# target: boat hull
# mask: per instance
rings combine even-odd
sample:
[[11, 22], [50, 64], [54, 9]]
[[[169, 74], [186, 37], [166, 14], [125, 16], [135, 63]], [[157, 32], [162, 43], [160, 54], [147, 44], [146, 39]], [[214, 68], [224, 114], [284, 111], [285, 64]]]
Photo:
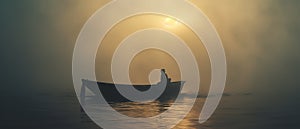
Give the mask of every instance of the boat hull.
[[[111, 83], [95, 82], [86, 80], [83, 80], [83, 82], [84, 86], [91, 90], [93, 93], [93, 90], [99, 90], [106, 101], [110, 103], [121, 102], [131, 102], [131, 101], [127, 99], [127, 98], [121, 95], [117, 89], [117, 86], [132, 86], [130, 85], [122, 85], [124, 84], [118, 85], [120, 84], [116, 85]], [[161, 96], [156, 99], [158, 101], [162, 101], [160, 102], [167, 101], [168, 101], [176, 99], [182, 88], [185, 82], [183, 81], [179, 81], [177, 82], [168, 82], [166, 88], [161, 95]], [[148, 90], [151, 86], [151, 85], [133, 85], [133, 87], [140, 91], [144, 91]], [[153, 86], [158, 86], [158, 84], [154, 84], [156, 85], [152, 85]], [[95, 87], [97, 87], [99, 88], [95, 89]], [[97, 86], [94, 85], [97, 84]]]

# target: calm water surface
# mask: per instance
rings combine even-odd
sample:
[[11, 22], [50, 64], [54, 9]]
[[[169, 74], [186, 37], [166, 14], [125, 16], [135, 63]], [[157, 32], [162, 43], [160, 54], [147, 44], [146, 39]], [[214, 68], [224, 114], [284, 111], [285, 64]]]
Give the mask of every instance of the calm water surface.
[[[298, 123], [299, 121], [299, 113], [298, 108], [292, 107], [291, 106], [284, 109], [273, 107], [262, 106], [257, 101], [260, 97], [254, 94], [244, 94], [242, 95], [236, 94], [227, 95], [222, 98], [221, 102], [216, 111], [210, 119], [203, 124], [198, 124], [198, 116], [205, 100], [205, 98], [197, 98], [195, 105], [191, 111], [174, 129], [299, 129]], [[2, 114], [0, 128], [5, 129], [54, 129], [101, 129], [87, 117], [85, 113], [81, 112], [79, 103], [73, 92], [68, 93], [50, 94], [49, 93], [33, 94], [33, 96], [40, 96], [36, 97], [24, 96], [12, 98], [14, 101], [5, 102], [9, 105], [2, 105]], [[132, 117], [149, 117], [154, 116], [167, 110], [172, 105], [168, 102], [153, 102], [148, 104], [130, 103], [115, 103], [111, 105], [114, 109], [123, 114]], [[175, 114], [169, 118], [158, 119], [158, 122], [168, 122], [179, 118]], [[115, 125], [121, 128], [134, 128], [135, 121], [131, 123], [124, 123], [121, 125]], [[165, 128], [157, 124], [153, 123], [153, 124], [147, 128]], [[117, 119], [112, 119], [112, 124], [119, 120]], [[13, 104], [17, 105], [15, 107], [9, 106]], [[178, 113], [183, 112], [177, 109]], [[186, 105], [182, 104], [182, 108]]]
[[[297, 118], [293, 112], [295, 111], [280, 112], [270, 109], [258, 106], [253, 103], [247, 103], [252, 101], [254, 95], [248, 94], [241, 94], [237, 95], [225, 95], [222, 100], [218, 108], [212, 117], [206, 122], [202, 124], [198, 124], [198, 118], [202, 107], [206, 98], [198, 97], [195, 104], [191, 111], [178, 125], [173, 128], [177, 129], [248, 129], [259, 128], [263, 129], [286, 128], [297, 128]], [[145, 104], [130, 102], [126, 103], [116, 103], [110, 104], [114, 109], [120, 113], [132, 117], [151, 117], [162, 113], [167, 110], [172, 104], [172, 102], [153, 102]], [[163, 122], [167, 123], [178, 119], [178, 116], [175, 114], [167, 118], [157, 119], [158, 123]], [[122, 123], [122, 125], [118, 125], [118, 127], [123, 128], [130, 128], [135, 129], [133, 121], [128, 123]], [[91, 121], [83, 112], [82, 117], [82, 123], [91, 123]], [[167, 128], [158, 124], [153, 124], [144, 128]], [[185, 108], [185, 103], [181, 103], [182, 108]], [[178, 107], [178, 113], [183, 112]], [[111, 123], [114, 124], [114, 122]]]

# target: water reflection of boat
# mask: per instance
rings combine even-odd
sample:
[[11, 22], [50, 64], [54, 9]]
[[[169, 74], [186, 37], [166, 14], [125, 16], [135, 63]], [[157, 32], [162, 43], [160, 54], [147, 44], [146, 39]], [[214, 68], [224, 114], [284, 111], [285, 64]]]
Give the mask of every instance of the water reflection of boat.
[[[123, 84], [119, 84], [109, 83], [99, 82], [82, 79], [81, 99], [81, 102], [85, 102], [85, 96], [86, 88], [93, 92], [93, 93], [97, 95], [97, 93], [96, 91], [100, 89], [101, 93], [106, 100], [106, 101], [111, 103], [118, 102], [129, 102], [131, 101], [121, 95], [118, 91], [116, 87], [117, 86], [131, 86], [131, 85]], [[185, 82], [183, 81], [179, 81], [171, 82], [171, 80], [168, 76], [165, 71], [165, 69], [162, 69], [161, 72], [161, 77], [161, 81], [156, 84], [150, 85], [132, 85], [135, 88], [140, 91], [144, 91], [148, 90], [151, 86], [159, 86], [162, 82], [163, 81], [162, 79], [165, 78], [166, 78], [167, 84], [166, 88], [159, 98], [158, 97], [157, 101], [167, 101], [175, 99], [179, 93], [181, 89], [181, 88]]]

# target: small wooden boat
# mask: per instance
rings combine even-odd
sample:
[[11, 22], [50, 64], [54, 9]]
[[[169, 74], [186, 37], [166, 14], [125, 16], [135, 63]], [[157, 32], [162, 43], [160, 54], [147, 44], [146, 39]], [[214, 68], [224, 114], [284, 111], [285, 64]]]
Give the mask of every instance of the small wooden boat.
[[[86, 88], [87, 88], [95, 94], [100, 93], [95, 91], [97, 90], [101, 90], [100, 91], [105, 100], [110, 103], [123, 102], [132, 102], [126, 98], [119, 93], [116, 86], [121, 86], [119, 87], [128, 86], [132, 86], [138, 90], [141, 91], [146, 91], [152, 86], [159, 86], [162, 80], [156, 84], [150, 85], [137, 85], [119, 84], [109, 83], [92, 81], [90, 80], [82, 79], [81, 99], [81, 102], [85, 102], [85, 96]], [[166, 79], [167, 77], [167, 84], [165, 89], [161, 95], [161, 96], [157, 98], [157, 101], [168, 101], [176, 99], [177, 95], [180, 93], [181, 89], [185, 82], [186, 81], [179, 81], [171, 82], [171, 80], [165, 72], [165, 71], [163, 68], [161, 71], [161, 76], [165, 76]]]

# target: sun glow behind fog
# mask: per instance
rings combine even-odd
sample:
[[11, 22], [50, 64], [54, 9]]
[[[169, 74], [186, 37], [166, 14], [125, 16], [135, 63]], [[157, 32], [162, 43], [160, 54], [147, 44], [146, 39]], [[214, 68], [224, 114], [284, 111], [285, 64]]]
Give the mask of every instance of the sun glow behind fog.
[[[199, 38], [195, 34], [192, 30], [183, 23], [178, 21], [174, 18], [168, 16], [156, 14], [145, 14], [141, 15], [137, 15], [123, 20], [114, 26], [106, 35], [98, 49], [96, 61], [96, 69], [97, 81], [112, 82], [111, 73], [111, 62], [112, 56], [115, 50], [122, 41], [128, 36], [136, 31], [145, 29], [154, 28], [160, 29], [174, 34], [182, 39], [189, 47], [192, 51], [197, 61], [200, 72], [206, 76], [201, 76], [202, 81], [201, 82], [203, 86], [201, 88], [206, 89], [209, 84], [210, 76], [210, 65], [208, 57], [205, 48]], [[149, 49], [140, 53], [135, 56], [130, 65], [129, 72], [130, 78], [132, 83], [137, 84], [149, 84], [149, 75], [153, 69], [158, 69], [165, 68], [169, 76], [173, 81], [177, 81], [181, 80], [180, 70], [175, 60], [171, 56], [166, 53], [162, 51], [153, 49]], [[178, 46], [174, 45], [169, 47], [176, 50], [180, 53], [182, 49]]]
[[[290, 37], [288, 34], [289, 29], [296, 30], [295, 26], [298, 21], [298, 11], [295, 6], [299, 5], [297, 1], [289, 2], [288, 3], [277, 0], [254, 0], [250, 1], [244, 0], [226, 0], [222, 1], [218, 0], [187, 0], [189, 1], [197, 6], [207, 15], [218, 31], [222, 40], [226, 53], [227, 58], [229, 63], [228, 68], [228, 75], [235, 79], [229, 82], [230, 88], [226, 88], [227, 92], [238, 92], [252, 90], [259, 90], [263, 88], [251, 83], [260, 81], [252, 81], [257, 79], [259, 80], [263, 77], [258, 77], [257, 71], [257, 63], [257, 59], [270, 57], [272, 60], [264, 63], [267, 64], [272, 61], [281, 61], [276, 58], [283, 56], [281, 52], [294, 52], [290, 50], [285, 51], [286, 45], [287, 42], [298, 36]], [[62, 3], [58, 1], [39, 2], [43, 8], [40, 8], [42, 13], [46, 10], [51, 10], [51, 15], [46, 15], [50, 22], [53, 23], [58, 31], [57, 33], [66, 39], [75, 40], [73, 36], [77, 34], [85, 21], [98, 9], [111, 1], [109, 0], [93, 0], [88, 2], [76, 0]], [[95, 62], [99, 62], [96, 67], [103, 67], [103, 69], [96, 69], [98, 80], [111, 81], [109, 71], [105, 70], [109, 59], [105, 58], [106, 62], [100, 62], [98, 57]], [[170, 26], [169, 21], [176, 20], [172, 18], [164, 17], [159, 21], [163, 26], [173, 32], [184, 33], [180, 27], [181, 23]], [[139, 26], [142, 22], [149, 23], [153, 21], [150, 17], [143, 21], [135, 21], [135, 25]], [[200, 54], [195, 52], [196, 58], [200, 58]], [[281, 63], [271, 63], [270, 65], [281, 65]], [[262, 67], [262, 69], [269, 69], [269, 64], [266, 68]], [[195, 44], [191, 48], [192, 49], [196, 48]], [[271, 52], [277, 49], [277, 53]], [[109, 57], [108, 54], [102, 56]], [[201, 74], [201, 83], [203, 79]], [[269, 88], [264, 88], [265, 90], [269, 90]], [[69, 24], [71, 20], [73, 24]], [[48, 81], [48, 78], [43, 79]], [[186, 36], [190, 35], [188, 32]], [[118, 32], [119, 34], [124, 32]], [[205, 71], [203, 75], [206, 75]]]
[[176, 20], [172, 18], [168, 17], [166, 18], [165, 19], [163, 23], [165, 26], [165, 27], [170, 28], [176, 28], [179, 24], [180, 23]]

